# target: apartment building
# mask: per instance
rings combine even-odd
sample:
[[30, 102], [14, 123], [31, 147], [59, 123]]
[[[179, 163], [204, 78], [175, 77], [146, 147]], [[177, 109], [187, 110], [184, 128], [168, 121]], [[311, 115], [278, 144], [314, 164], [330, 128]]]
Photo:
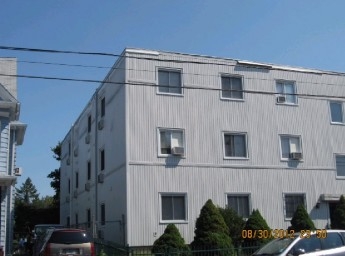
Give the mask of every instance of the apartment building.
[[221, 207], [231, 207], [246, 219], [254, 208], [259, 210], [272, 229], [288, 227], [294, 211], [299, 204], [304, 204], [311, 217], [318, 228], [330, 227], [334, 206], [341, 194], [345, 194], [345, 165], [344, 114], [345, 76], [341, 73], [214, 57], [138, 49], [125, 49], [67, 134], [62, 143], [61, 180], [61, 224], [87, 228], [96, 236], [121, 244], [132, 246], [150, 246], [163, 232], [168, 223], [175, 223], [188, 244], [193, 240], [196, 220], [204, 203], [209, 199]]
[[19, 122], [20, 108], [20, 104], [17, 98], [17, 81], [15, 76], [17, 75], [17, 63], [16, 58], [0, 58], [0, 141], [0, 210], [1, 214], [0, 221], [0, 246], [3, 250], [5, 254], [11, 254], [12, 252], [13, 231], [14, 221], [14, 212], [13, 214], [14, 204], [15, 189], [14, 187], [17, 177], [21, 175], [22, 169], [16, 166], [16, 146], [21, 145], [23, 142], [26, 128], [26, 124]]

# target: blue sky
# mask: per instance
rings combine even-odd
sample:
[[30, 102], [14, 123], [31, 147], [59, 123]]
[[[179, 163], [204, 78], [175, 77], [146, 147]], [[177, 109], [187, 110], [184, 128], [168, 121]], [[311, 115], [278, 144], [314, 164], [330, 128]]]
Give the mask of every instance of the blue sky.
[[[1, 0], [0, 9], [0, 46], [7, 46], [93, 52], [121, 53], [125, 47], [132, 47], [215, 56], [336, 71], [345, 72], [345, 50], [345, 1], [341, 0], [326, 1], [322, 0], [172, 0], [103, 0], [99, 1], [83, 0], [66, 1], [40, 0]], [[20, 120], [28, 124], [24, 144], [18, 148], [17, 165], [23, 167], [24, 173], [18, 180], [17, 186], [21, 185], [27, 177], [31, 178], [41, 196], [53, 195], [54, 191], [50, 188], [50, 179], [45, 177], [53, 170], [59, 167], [59, 163], [53, 158], [52, 147], [62, 140], [99, 85], [95, 83], [72, 82], [22, 78], [18, 78], [18, 97], [22, 105]], [[0, 57], [18, 57], [18, 75], [24, 75], [101, 80], [105, 77], [116, 58], [112, 57], [86, 56], [71, 54], [54, 54], [31, 52], [0, 50]], [[103, 68], [77, 67], [28, 63], [28, 61], [73, 64], [103, 67]]]

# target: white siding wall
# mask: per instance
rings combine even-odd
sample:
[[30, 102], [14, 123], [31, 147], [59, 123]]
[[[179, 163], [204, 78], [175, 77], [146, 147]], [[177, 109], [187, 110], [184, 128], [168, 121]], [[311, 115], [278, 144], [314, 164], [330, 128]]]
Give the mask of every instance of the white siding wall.
[[[250, 193], [252, 210], [258, 208], [272, 228], [287, 228], [291, 222], [284, 218], [283, 194], [293, 192], [306, 194], [306, 206], [318, 228], [324, 228], [329, 221], [328, 207], [323, 202], [318, 210], [315, 206], [321, 194], [343, 194], [345, 181], [336, 179], [334, 153], [345, 153], [345, 141], [341, 138], [345, 127], [330, 125], [329, 99], [323, 98], [298, 97], [298, 106], [276, 105], [276, 96], [267, 94], [245, 93], [243, 101], [229, 101], [220, 99], [220, 91], [199, 89], [195, 90], [185, 89], [182, 96], [159, 95], [155, 87], [128, 85], [129, 164], [130, 163], [128, 182], [130, 225], [128, 241], [131, 246], [150, 245], [164, 231], [165, 225], [160, 224], [159, 192], [186, 192], [188, 196], [188, 224], [178, 224], [179, 228], [188, 242], [193, 241], [195, 221], [203, 204], [210, 198], [218, 205], [226, 207], [226, 193]], [[130, 58], [128, 82], [135, 83], [157, 84], [157, 67], [169, 67], [183, 70], [183, 85], [213, 89], [221, 88], [220, 75], [224, 73], [243, 76], [243, 86], [245, 90], [254, 91], [276, 92], [276, 80], [285, 80], [294, 81], [300, 94], [337, 95], [345, 95], [344, 76], [325, 75], [279, 70], [268, 70], [235, 66], [235, 62], [222, 60], [170, 54], [158, 57], [182, 61], [199, 61], [216, 63], [207, 65], [191, 63], [165, 62]], [[157, 127], [180, 128], [185, 130], [186, 146], [184, 158], [164, 158], [158, 157]], [[224, 159], [222, 131], [246, 132], [248, 137], [248, 160], [232, 160]], [[281, 161], [279, 134], [301, 135], [304, 161], [296, 162]], [[226, 62], [229, 66], [215, 65]], [[133, 55], [140, 57], [153, 57], [144, 55]], [[152, 236], [157, 232], [157, 237]]]
[[[272, 229], [289, 227], [290, 223], [284, 216], [283, 193], [302, 193], [306, 195], [306, 206], [317, 227], [324, 228], [329, 221], [329, 210], [326, 202], [321, 202], [320, 208], [314, 208], [321, 194], [339, 195], [344, 193], [345, 180], [336, 179], [334, 153], [345, 153], [345, 143], [343, 139], [344, 126], [330, 125], [329, 98], [298, 97], [298, 104], [294, 106], [278, 105], [274, 94], [276, 90], [276, 80], [295, 81], [298, 94], [345, 95], [345, 78], [341, 75], [327, 73], [319, 74], [289, 70], [238, 66], [234, 60], [229, 60], [169, 53], [151, 54], [141, 54], [128, 50], [125, 54], [130, 57], [120, 59], [88, 104], [63, 142], [63, 156], [61, 168], [61, 219], [64, 224], [66, 217], [71, 214], [71, 224], [75, 223], [75, 213], [79, 215], [79, 223], [86, 222], [86, 209], [91, 208], [99, 230], [103, 230], [106, 239], [135, 246], [151, 245], [164, 231], [166, 224], [161, 223], [161, 211], [159, 203], [159, 192], [179, 192], [187, 194], [188, 219], [186, 223], [176, 223], [187, 243], [193, 240], [195, 222], [204, 203], [209, 199], [221, 207], [225, 207], [228, 193], [250, 193], [250, 210], [258, 208]], [[185, 129], [185, 157], [158, 157], [158, 131], [160, 127]], [[184, 87], [201, 87], [198, 89], [184, 89], [182, 96], [157, 95], [157, 71], [159, 67], [182, 69]], [[248, 140], [248, 159], [233, 160], [224, 159], [223, 136], [224, 132], [246, 132]], [[221, 100], [221, 74], [234, 74], [242, 77], [244, 90], [267, 92], [269, 94], [245, 93], [243, 101]], [[281, 161], [279, 134], [300, 135], [302, 140], [303, 161]], [[100, 164], [99, 154], [100, 148], [105, 150], [104, 184], [96, 182]], [[106, 112], [103, 130], [96, 129], [101, 116], [98, 111], [101, 98], [106, 97]], [[91, 191], [85, 191], [87, 161], [92, 161]], [[92, 113], [91, 144], [85, 144], [87, 116]], [[78, 147], [78, 157], [72, 156], [71, 165], [66, 165], [68, 141], [72, 141], [71, 151]], [[100, 204], [105, 204], [106, 226], [100, 225]], [[76, 170], [79, 174], [78, 198], [73, 197]], [[71, 202], [66, 202], [68, 179], [71, 179]]]
[[[62, 146], [63, 158], [61, 164], [61, 196], [62, 200], [61, 205], [61, 220], [64, 225], [68, 216], [70, 215], [71, 225], [76, 225], [75, 215], [78, 214], [79, 227], [87, 228], [87, 210], [90, 209], [95, 229], [93, 234], [97, 235], [99, 230], [103, 231], [106, 238], [118, 243], [124, 244], [125, 238], [125, 231], [124, 222], [126, 214], [126, 180], [125, 169], [126, 165], [125, 126], [125, 90], [123, 85], [117, 83], [124, 83], [125, 71], [125, 62], [119, 62], [114, 67], [115, 72], [110, 72], [104, 83], [95, 94], [83, 111], [69, 133], [64, 140]], [[106, 226], [101, 225], [101, 212], [100, 208], [103, 203], [105, 207]], [[105, 170], [101, 171], [100, 154], [101, 149], [105, 151]], [[101, 99], [105, 97], [105, 116], [101, 119], [100, 109]], [[87, 162], [91, 160], [91, 180], [87, 180]], [[71, 164], [67, 166], [68, 150], [68, 144], [71, 140], [71, 153], [70, 160]], [[91, 115], [91, 132], [87, 133], [88, 115]], [[98, 180], [98, 174], [104, 174], [104, 182], [99, 184]], [[67, 194], [68, 179], [71, 179], [71, 193]], [[98, 129], [98, 123], [102, 119], [104, 126], [102, 129]], [[76, 172], [79, 172], [78, 187], [76, 189]], [[90, 191], [85, 190], [85, 183], [90, 183]], [[85, 139], [88, 135], [91, 141], [86, 144]], [[65, 198], [69, 196], [71, 202], [66, 202]], [[74, 197], [74, 193], [77, 193], [77, 197]], [[73, 153], [78, 151], [77, 156]]]

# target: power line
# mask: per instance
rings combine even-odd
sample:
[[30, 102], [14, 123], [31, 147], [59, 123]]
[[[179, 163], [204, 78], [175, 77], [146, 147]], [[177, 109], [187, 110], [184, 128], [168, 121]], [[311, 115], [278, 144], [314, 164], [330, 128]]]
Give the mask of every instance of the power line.
[[[108, 84], [119, 85], [132, 85], [137, 86], [154, 87], [176, 88], [176, 87], [161, 85], [150, 83], [144, 82], [146, 83], [124, 82], [116, 82], [106, 81], [87, 79], [77, 79], [71, 78], [51, 77], [40, 76], [22, 75], [12, 75], [0, 74], [0, 76], [14, 77], [34, 79], [54, 80], [63, 81], [79, 82]], [[202, 90], [213, 91], [219, 91], [227, 92], [225, 91], [234, 92], [239, 92], [252, 94], [273, 95], [281, 95], [281, 93], [275, 92], [264, 91], [246, 90], [238, 90], [230, 89], [232, 90], [227, 89], [207, 87], [197, 86], [184, 86], [180, 89]], [[334, 99], [345, 99], [345, 96], [323, 95], [310, 94], [298, 93], [284, 93], [284, 95], [291, 95], [300, 97], [311, 98]]]
[[[87, 65], [77, 64], [73, 64], [61, 63], [51, 62], [29, 61], [26, 60], [22, 61], [17, 61], [17, 62], [33, 64], [53, 65], [62, 66], [72, 67], [91, 68], [106, 69], [115, 70], [134, 71], [145, 72], [156, 73], [156, 71], [154, 70], [143, 69], [127, 68], [104, 66]], [[319, 82], [311, 82], [299, 80], [293, 80], [294, 82], [299, 83], [318, 85], [344, 85], [342, 84]], [[206, 77], [219, 77], [219, 74], [212, 75], [210, 74], [193, 73], [189, 72], [182, 72], [184, 76], [185, 75], [205, 76]], [[261, 78], [255, 77], [257, 78], [251, 78], [246, 76], [244, 79], [249, 80], [273, 81], [275, 81], [280, 79], [273, 79]], [[14, 60], [4, 60], [7, 61], [16, 61]], [[238, 73], [234, 73], [234, 75], [238, 75]], [[237, 65], [232, 65], [235, 66]]]

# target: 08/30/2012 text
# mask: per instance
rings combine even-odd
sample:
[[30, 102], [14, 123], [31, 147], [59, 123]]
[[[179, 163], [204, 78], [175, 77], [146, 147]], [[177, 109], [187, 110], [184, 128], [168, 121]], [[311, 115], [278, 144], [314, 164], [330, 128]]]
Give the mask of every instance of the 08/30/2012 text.
[[[283, 238], [294, 238], [295, 236], [299, 236], [302, 238], [309, 238], [315, 233], [311, 230], [302, 230], [299, 232], [295, 232], [295, 230], [278, 229], [264, 230], [247, 230], [243, 229], [241, 234], [243, 239], [262, 239]], [[316, 237], [322, 239], [327, 237], [327, 230], [325, 229], [316, 229], [315, 232]]]

